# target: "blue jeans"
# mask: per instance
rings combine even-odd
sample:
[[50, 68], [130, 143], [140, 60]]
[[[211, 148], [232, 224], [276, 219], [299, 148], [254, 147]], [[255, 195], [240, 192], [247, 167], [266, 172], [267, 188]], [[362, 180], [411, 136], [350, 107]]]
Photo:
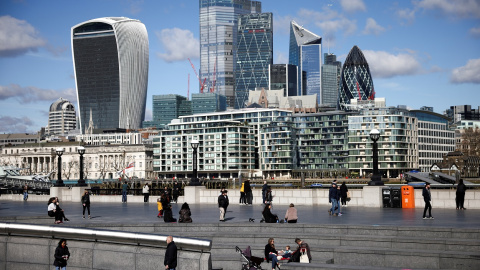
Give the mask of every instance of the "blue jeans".
[[127, 202], [127, 191], [122, 191], [122, 202]]
[[66, 266], [63, 267], [57, 266], [54, 268], [57, 270], [66, 270]]
[[339, 200], [337, 200], [338, 212], [339, 213], [341, 213], [341, 201]]
[[277, 255], [273, 254], [269, 254], [269, 259], [271, 260], [272, 264], [272, 268], [275, 268], [278, 262]]
[[[333, 215], [336, 211], [335, 212], [335, 207], [339, 206], [338, 205], [338, 201], [335, 199], [331, 199], [332, 205], [331, 211]], [[339, 209], [337, 209], [337, 214], [339, 211]]]
[[27, 200], [28, 198], [28, 192], [24, 192], [24, 198], [22, 199]]

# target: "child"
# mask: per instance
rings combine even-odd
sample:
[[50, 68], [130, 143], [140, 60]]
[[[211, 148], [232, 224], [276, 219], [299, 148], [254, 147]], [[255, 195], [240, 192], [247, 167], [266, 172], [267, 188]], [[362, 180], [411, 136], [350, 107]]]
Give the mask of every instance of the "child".
[[292, 256], [292, 252], [290, 248], [291, 247], [287, 245], [285, 248], [284, 255], [281, 257], [286, 258], [290, 258]]
[[160, 218], [163, 216], [163, 208], [160, 198], [157, 198], [157, 207], [159, 212], [158, 213], [157, 217]]

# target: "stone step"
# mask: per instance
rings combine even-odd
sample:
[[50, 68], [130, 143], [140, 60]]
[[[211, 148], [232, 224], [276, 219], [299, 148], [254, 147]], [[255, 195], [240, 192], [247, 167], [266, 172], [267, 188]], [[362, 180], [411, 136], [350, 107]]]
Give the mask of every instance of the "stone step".
[[[398, 267], [381, 267], [367, 266], [349, 265], [327, 264], [313, 263], [309, 264], [295, 263], [289, 263], [287, 264], [283, 264], [281, 267], [282, 270], [309, 270], [313, 269], [324, 270], [328, 270], [332, 269], [339, 270], [398, 270]], [[415, 270], [428, 270], [433, 268], [415, 268]], [[448, 270], [443, 268], [442, 268], [444, 270]]]

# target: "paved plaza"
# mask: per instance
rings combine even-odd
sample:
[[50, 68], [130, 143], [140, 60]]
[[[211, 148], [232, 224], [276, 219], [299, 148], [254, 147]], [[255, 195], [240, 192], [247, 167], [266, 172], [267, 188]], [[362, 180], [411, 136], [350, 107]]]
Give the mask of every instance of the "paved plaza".
[[[327, 211], [328, 206], [324, 205], [316, 206], [296, 206], [299, 218], [299, 223], [308, 224], [323, 224], [387, 226], [393, 226], [469, 228], [480, 228], [480, 210], [474, 210], [436, 209], [434, 203], [432, 213], [434, 220], [422, 220], [423, 209], [379, 208], [359, 207], [353, 206], [342, 208], [343, 216], [337, 217], [329, 216]], [[88, 224], [110, 223], [129, 224], [148, 224], [164, 221], [157, 217], [157, 202], [143, 203], [92, 203], [91, 208], [92, 219], [82, 219], [82, 207], [80, 203], [65, 202], [61, 205], [70, 221], [63, 224], [70, 226], [88, 226]], [[47, 217], [47, 202], [21, 201], [0, 201], [0, 220], [8, 222], [33, 223], [38, 224], [53, 224], [53, 218]], [[249, 218], [254, 218], [256, 223], [260, 221], [263, 207], [259, 205], [246, 206], [231, 202], [226, 215], [226, 223], [247, 223]], [[219, 223], [219, 211], [217, 206], [213, 204], [196, 204], [190, 206], [194, 223]], [[283, 218], [288, 206], [274, 206], [272, 212]], [[174, 216], [177, 219], [181, 204], [172, 204]]]

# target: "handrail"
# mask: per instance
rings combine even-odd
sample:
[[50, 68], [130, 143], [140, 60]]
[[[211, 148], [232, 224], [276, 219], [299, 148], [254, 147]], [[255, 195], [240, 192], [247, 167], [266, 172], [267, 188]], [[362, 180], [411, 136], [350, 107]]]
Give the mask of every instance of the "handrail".
[[[104, 241], [135, 244], [138, 245], [161, 246], [166, 247], [166, 241], [167, 235], [125, 232], [121, 231], [94, 229], [77, 228], [71, 227], [35, 225], [5, 222], [0, 222], [0, 234], [37, 236], [57, 238], [80, 239], [87, 239], [97, 241]], [[173, 239], [177, 247], [181, 249], [205, 252], [210, 252], [212, 245], [211, 240], [178, 237], [174, 237]]]

